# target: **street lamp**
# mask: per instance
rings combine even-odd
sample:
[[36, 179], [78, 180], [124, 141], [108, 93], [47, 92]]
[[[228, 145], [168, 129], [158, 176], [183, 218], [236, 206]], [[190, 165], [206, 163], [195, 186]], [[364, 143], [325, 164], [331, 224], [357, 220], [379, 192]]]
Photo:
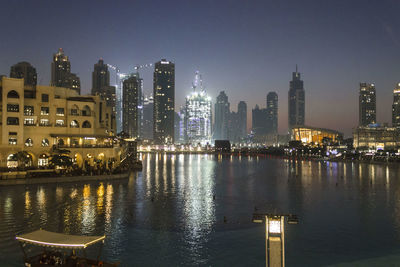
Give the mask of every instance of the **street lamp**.
[[284, 221], [285, 217], [288, 217], [288, 224], [298, 224], [298, 219], [296, 215], [288, 214], [289, 215], [282, 214], [260, 213], [253, 213], [253, 223], [261, 223], [265, 222], [266, 246], [266, 267], [285, 267], [285, 255], [284, 236], [285, 232], [284, 225]]

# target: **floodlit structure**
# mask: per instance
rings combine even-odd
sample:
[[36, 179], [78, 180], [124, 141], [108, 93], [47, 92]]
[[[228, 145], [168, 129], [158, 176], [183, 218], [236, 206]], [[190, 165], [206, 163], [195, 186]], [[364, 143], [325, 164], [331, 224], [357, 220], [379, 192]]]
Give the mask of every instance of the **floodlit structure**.
[[[200, 144], [204, 145], [211, 142], [212, 133], [211, 124], [212, 115], [211, 106], [212, 104], [211, 97], [207, 95], [205, 91], [202, 86], [201, 75], [197, 71], [195, 81], [193, 84], [193, 92], [186, 97], [185, 114], [184, 118], [185, 124], [185, 136], [186, 142], [193, 144]], [[200, 92], [195, 91], [198, 86], [200, 86]]]
[[400, 132], [397, 128], [393, 127], [382, 127], [377, 125], [374, 127], [359, 127], [354, 130], [353, 135], [353, 142], [354, 148], [359, 149], [377, 150], [392, 149], [400, 147]]
[[0, 142], [0, 167], [16, 167], [19, 163], [13, 159], [13, 155], [24, 150], [29, 156], [29, 160], [25, 163], [26, 167], [37, 167], [46, 168], [49, 164], [49, 159], [56, 149], [67, 149], [76, 167], [83, 168], [97, 164], [110, 164], [119, 161], [119, 148], [114, 146], [115, 124], [112, 107], [106, 105], [106, 101], [101, 99], [100, 96], [80, 95], [73, 89], [58, 87], [37, 85], [34, 89], [30, 86], [24, 86], [24, 79], [2, 77], [0, 81], [0, 89], [2, 89], [2, 105], [0, 131], [1, 135]]
[[343, 134], [337, 131], [329, 129], [312, 127], [308, 126], [294, 126], [291, 131], [291, 139], [293, 140], [300, 141], [307, 144], [311, 143], [317, 145], [322, 144], [324, 138], [327, 138], [334, 142], [341, 138]]

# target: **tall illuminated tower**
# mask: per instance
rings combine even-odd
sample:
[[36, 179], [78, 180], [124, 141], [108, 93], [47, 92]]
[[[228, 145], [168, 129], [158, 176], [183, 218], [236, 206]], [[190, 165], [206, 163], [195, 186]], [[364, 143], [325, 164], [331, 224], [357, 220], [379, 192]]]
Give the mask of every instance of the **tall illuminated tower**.
[[[197, 71], [195, 81], [193, 84], [193, 92], [186, 97], [185, 114], [184, 118], [185, 122], [185, 138], [188, 143], [195, 145], [199, 143], [203, 145], [210, 144], [211, 142], [211, 122], [212, 118], [211, 109], [212, 105], [211, 101], [211, 97], [207, 95], [202, 85], [201, 76]], [[195, 90], [200, 86], [200, 92]]]
[[400, 83], [398, 83], [396, 87], [393, 91], [393, 96], [392, 115], [392, 123], [393, 127], [395, 127], [400, 128]]
[[292, 73], [292, 81], [290, 81], [290, 87], [288, 95], [288, 121], [289, 133], [293, 127], [297, 125], [305, 125], [305, 93], [304, 86], [303, 82], [300, 77], [300, 73], [297, 70], [297, 64], [296, 67], [296, 71]]
[[367, 126], [370, 124], [375, 124], [376, 122], [376, 95], [375, 86], [374, 84], [364, 83], [360, 83], [359, 96], [359, 126]]
[[153, 134], [154, 142], [158, 144], [174, 143], [174, 119], [175, 115], [174, 111], [175, 101], [175, 64], [170, 61], [163, 59], [155, 64], [153, 83], [153, 92], [154, 102], [153, 121], [154, 125], [153, 130]]
[[51, 64], [51, 86], [70, 88], [76, 90], [80, 95], [80, 81], [79, 77], [75, 74], [71, 73], [71, 66], [70, 62], [68, 58], [64, 53], [63, 49], [59, 48], [58, 52], [53, 55], [53, 60]]

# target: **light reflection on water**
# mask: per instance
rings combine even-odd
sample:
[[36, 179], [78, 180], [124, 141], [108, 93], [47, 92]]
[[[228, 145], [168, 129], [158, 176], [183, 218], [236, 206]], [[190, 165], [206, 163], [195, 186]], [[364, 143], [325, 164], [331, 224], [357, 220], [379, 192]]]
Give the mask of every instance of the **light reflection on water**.
[[400, 174], [398, 166], [376, 165], [335, 162], [313, 162], [261, 157], [247, 157], [203, 155], [168, 155], [159, 153], [141, 155], [144, 164], [142, 172], [132, 174], [129, 179], [99, 182], [0, 187], [0, 260], [10, 266], [22, 257], [14, 240], [14, 234], [41, 228], [64, 233], [96, 235], [104, 233], [108, 236], [104, 250], [106, 259], [127, 262], [142, 266], [151, 265], [171, 266], [206, 265], [264, 265], [264, 250], [263, 227], [251, 223], [251, 216], [255, 209], [267, 208], [299, 214], [301, 224], [287, 227], [286, 248], [288, 265], [326, 265], [395, 253], [400, 239]]

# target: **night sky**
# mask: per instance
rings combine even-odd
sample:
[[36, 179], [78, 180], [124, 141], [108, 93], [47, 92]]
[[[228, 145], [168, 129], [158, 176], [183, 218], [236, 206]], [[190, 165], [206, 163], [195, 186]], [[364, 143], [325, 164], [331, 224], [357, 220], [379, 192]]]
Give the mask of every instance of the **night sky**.
[[[85, 1], [28, 1], [8, 0], [1, 4], [0, 73], [8, 75], [10, 66], [20, 61], [28, 61], [38, 70], [38, 84], [48, 85], [50, 81], [50, 65], [53, 55], [60, 46], [70, 58], [72, 71], [81, 78], [83, 94], [90, 91], [93, 66], [101, 56], [108, 63], [118, 66], [125, 73], [138, 64], [154, 63], [163, 57], [176, 63], [176, 109], [184, 103], [184, 96], [189, 93], [195, 70], [199, 70], [202, 74], [206, 90], [214, 99], [222, 89], [227, 93], [232, 109], [236, 111], [238, 101], [247, 101], [249, 118], [256, 103], [265, 108], [266, 93], [273, 90], [279, 95], [279, 133], [287, 132], [287, 97], [291, 76], [297, 63], [304, 81], [306, 94], [306, 125], [336, 129], [349, 135], [358, 122], [358, 94], [359, 82], [375, 82], [377, 93], [377, 122], [391, 122], [392, 91], [396, 83], [400, 81], [400, 0], [356, 1], [236, 1], [232, 0], [224, 1], [191, 0], [181, 1], [164, 0], [160, 1]], [[152, 93], [152, 69], [145, 69], [141, 71], [144, 80], [145, 93]]]

